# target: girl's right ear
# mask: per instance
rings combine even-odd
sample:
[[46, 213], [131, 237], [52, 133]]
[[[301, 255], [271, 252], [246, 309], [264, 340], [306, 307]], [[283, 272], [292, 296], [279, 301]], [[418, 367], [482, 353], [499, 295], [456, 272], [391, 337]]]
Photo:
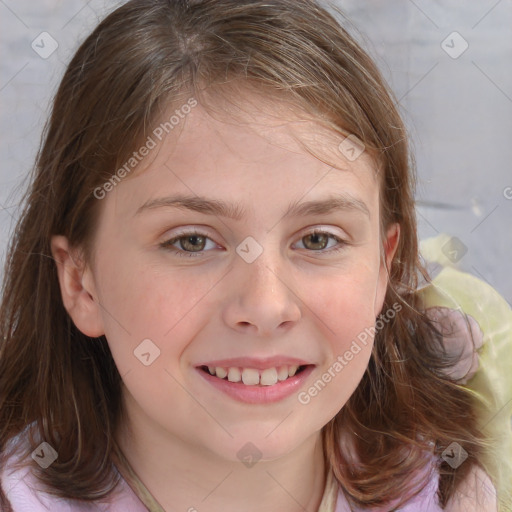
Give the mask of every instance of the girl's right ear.
[[104, 334], [103, 320], [91, 270], [83, 265], [82, 260], [75, 261], [74, 256], [77, 252], [70, 249], [68, 240], [65, 236], [55, 235], [51, 237], [51, 251], [57, 266], [58, 276], [64, 306], [78, 329], [88, 337], [98, 337]]

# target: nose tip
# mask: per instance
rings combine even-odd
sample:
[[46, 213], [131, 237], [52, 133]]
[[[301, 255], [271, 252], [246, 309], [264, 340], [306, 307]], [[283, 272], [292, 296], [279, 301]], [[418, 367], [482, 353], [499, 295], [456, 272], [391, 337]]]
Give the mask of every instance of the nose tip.
[[225, 311], [226, 321], [231, 327], [245, 331], [255, 331], [259, 336], [268, 337], [275, 335], [276, 330], [291, 326], [300, 319], [301, 313], [297, 297], [292, 291], [290, 286], [285, 282], [285, 275], [274, 271], [261, 256], [255, 263], [246, 264], [242, 271], [244, 275], [239, 280], [235, 279], [235, 283], [232, 291], [233, 295]]

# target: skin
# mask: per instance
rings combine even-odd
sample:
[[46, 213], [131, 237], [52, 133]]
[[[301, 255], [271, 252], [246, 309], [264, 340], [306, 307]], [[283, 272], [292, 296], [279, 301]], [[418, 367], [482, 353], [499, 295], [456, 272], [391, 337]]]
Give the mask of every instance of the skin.
[[[318, 510], [325, 483], [320, 431], [344, 405], [362, 378], [371, 354], [372, 340], [306, 405], [299, 402], [296, 393], [274, 404], [242, 404], [218, 391], [199, 376], [195, 366], [203, 361], [239, 356], [265, 357], [280, 354], [301, 358], [317, 366], [300, 391], [306, 390], [326, 372], [364, 329], [373, 325], [382, 308], [387, 284], [386, 261], [389, 266], [400, 234], [397, 224], [390, 227], [383, 241], [379, 232], [379, 187], [373, 160], [365, 153], [351, 163], [337, 149], [340, 140], [311, 122], [271, 117], [259, 99], [244, 119], [213, 118], [198, 104], [181, 123], [178, 137], [173, 131], [140, 166], [141, 170], [122, 181], [102, 200], [100, 222], [95, 237], [94, 265], [84, 263], [62, 235], [52, 237], [52, 251], [56, 260], [64, 305], [78, 328], [90, 337], [105, 334], [124, 384], [123, 401], [127, 419], [117, 437], [130, 464], [165, 510], [293, 512]], [[241, 221], [166, 206], [135, 215], [135, 211], [148, 200], [177, 193], [200, 196], [237, 203], [247, 211]], [[347, 194], [365, 203], [369, 214], [352, 209], [320, 215], [282, 217], [290, 202], [323, 199], [335, 193]], [[180, 257], [159, 244], [195, 228], [208, 237], [201, 255]], [[134, 350], [147, 337], [159, 348], [161, 355], [146, 367], [134, 355]], [[235, 249], [249, 235], [264, 249], [254, 262], [246, 263]], [[335, 159], [336, 168], [306, 152], [293, 135], [314, 143]], [[261, 460], [248, 469], [236, 454], [249, 441], [263, 454]], [[343, 247], [330, 237], [326, 248], [307, 235], [318, 227], [347, 242]], [[172, 248], [185, 250], [178, 240]], [[342, 247], [338, 253], [328, 249]]]

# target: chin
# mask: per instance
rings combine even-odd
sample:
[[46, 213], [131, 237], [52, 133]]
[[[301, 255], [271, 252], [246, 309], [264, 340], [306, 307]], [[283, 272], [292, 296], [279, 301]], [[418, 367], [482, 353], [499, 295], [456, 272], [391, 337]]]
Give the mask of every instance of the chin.
[[297, 449], [310, 438], [312, 434], [307, 434], [301, 435], [296, 431], [294, 436], [290, 436], [290, 426], [287, 428], [277, 423], [270, 427], [266, 421], [261, 428], [248, 428], [246, 426], [235, 428], [227, 428], [234, 437], [223, 436], [223, 439], [212, 445], [212, 438], [209, 438], [210, 450], [219, 456], [233, 462], [241, 462], [245, 464], [249, 467], [257, 462], [273, 461], [285, 457]]

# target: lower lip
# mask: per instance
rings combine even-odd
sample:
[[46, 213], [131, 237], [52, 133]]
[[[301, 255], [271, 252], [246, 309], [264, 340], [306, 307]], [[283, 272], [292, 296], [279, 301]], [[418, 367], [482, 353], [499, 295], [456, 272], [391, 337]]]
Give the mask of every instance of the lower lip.
[[219, 390], [238, 401], [246, 403], [259, 404], [273, 403], [284, 399], [298, 391], [312, 372], [315, 366], [309, 365], [298, 374], [283, 381], [278, 381], [275, 385], [267, 386], [256, 385], [252, 386], [248, 386], [240, 382], [235, 383], [213, 376], [199, 368], [195, 368], [206, 381]]

